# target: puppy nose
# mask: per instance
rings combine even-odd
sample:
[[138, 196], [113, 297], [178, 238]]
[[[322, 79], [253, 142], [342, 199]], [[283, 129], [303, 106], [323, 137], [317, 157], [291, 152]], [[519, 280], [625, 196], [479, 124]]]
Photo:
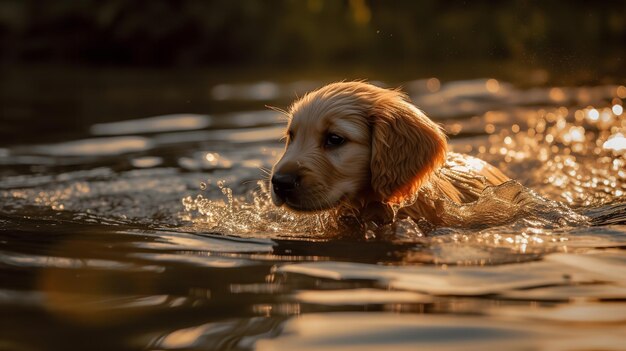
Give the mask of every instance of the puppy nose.
[[272, 181], [273, 190], [278, 197], [284, 198], [292, 192], [294, 191], [298, 184], [299, 178], [297, 175], [291, 174], [286, 174], [276, 173], [272, 176], [271, 183]]

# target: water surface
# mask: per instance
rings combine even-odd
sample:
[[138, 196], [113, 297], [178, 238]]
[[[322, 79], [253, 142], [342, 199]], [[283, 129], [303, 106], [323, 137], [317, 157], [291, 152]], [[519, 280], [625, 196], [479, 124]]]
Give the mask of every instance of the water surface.
[[[241, 350], [303, 350], [392, 349], [623, 350], [626, 342], [626, 119], [622, 108], [626, 87], [620, 85], [522, 88], [497, 80], [442, 81], [432, 78], [378, 85], [403, 85], [416, 104], [448, 130], [452, 150], [477, 156], [493, 164], [519, 183], [490, 189], [482, 201], [462, 209], [472, 223], [452, 228], [428, 228], [407, 219], [386, 230], [337, 233], [328, 215], [296, 215], [273, 207], [267, 198], [267, 171], [283, 150], [279, 140], [285, 119], [263, 105], [285, 107], [293, 97], [325, 83], [318, 81], [218, 83], [203, 88], [213, 113], [177, 113], [97, 120], [61, 135], [29, 136], [0, 148], [0, 347], [9, 350], [58, 349]], [[520, 215], [493, 206], [493, 197], [505, 199], [514, 194], [534, 203], [533, 212]], [[480, 226], [482, 216], [495, 212], [512, 217], [506, 225]]]

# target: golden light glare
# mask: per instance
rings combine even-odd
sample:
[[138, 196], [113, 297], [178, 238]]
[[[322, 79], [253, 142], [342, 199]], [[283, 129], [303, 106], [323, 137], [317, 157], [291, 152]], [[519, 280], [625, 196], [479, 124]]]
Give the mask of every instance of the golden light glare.
[[218, 159], [217, 154], [213, 153], [207, 153], [205, 157], [205, 159], [209, 162], [214, 162]]
[[575, 120], [579, 122], [583, 121], [585, 117], [585, 115], [584, 111], [580, 110], [576, 110], [574, 114]]
[[194, 345], [194, 343], [206, 333], [206, 327], [202, 326], [176, 330], [166, 336], [161, 340], [160, 345], [165, 348], [179, 348], [190, 347]]
[[585, 140], [585, 130], [584, 128], [580, 126], [576, 127], [577, 126], [573, 126], [569, 128], [568, 132], [563, 135], [563, 138], [564, 142], [568, 143], [575, 142], [584, 142]]
[[598, 120], [600, 115], [598, 110], [597, 110], [594, 108], [587, 110], [587, 117], [590, 121], [594, 122]]
[[497, 93], [500, 89], [500, 85], [498, 81], [495, 79], [488, 79], [485, 84], [486, 90], [493, 94]]
[[475, 158], [471, 158], [467, 160], [467, 165], [476, 171], [480, 172], [484, 167], [485, 166], [485, 162], [479, 159]]
[[440, 89], [441, 84], [439, 79], [435, 78], [431, 78], [427, 80], [426, 85], [427, 88], [431, 93], [438, 92]]
[[609, 138], [605, 143], [604, 141], [603, 147], [605, 150], [622, 151], [626, 150], [626, 137], [621, 133], [617, 133]]
[[551, 90], [550, 88], [549, 95], [550, 99], [556, 102], [561, 102], [565, 100], [566, 98], [566, 96], [562, 89], [558, 88], [552, 88]]

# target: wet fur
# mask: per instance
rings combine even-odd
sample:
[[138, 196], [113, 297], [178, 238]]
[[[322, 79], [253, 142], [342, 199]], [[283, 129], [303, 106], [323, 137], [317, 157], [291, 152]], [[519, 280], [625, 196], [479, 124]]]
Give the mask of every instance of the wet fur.
[[[442, 224], [441, 200], [461, 204], [474, 201], [487, 186], [501, 184], [509, 179], [494, 167], [471, 157], [447, 152], [447, 140], [442, 129], [411, 103], [406, 95], [398, 90], [385, 89], [363, 82], [342, 82], [330, 84], [310, 93], [293, 103], [288, 112], [289, 122], [287, 127], [285, 152], [273, 168], [273, 172], [297, 173], [301, 178], [297, 192], [284, 203], [294, 211], [311, 211], [333, 209], [346, 210], [364, 217], [386, 222], [390, 218], [377, 219], [390, 206], [402, 207], [399, 214], [417, 219], [424, 218], [435, 224]], [[335, 133], [347, 139], [344, 144], [335, 148], [324, 148], [325, 135]], [[274, 204], [282, 204], [272, 191]], [[452, 155], [455, 162], [449, 162]]]

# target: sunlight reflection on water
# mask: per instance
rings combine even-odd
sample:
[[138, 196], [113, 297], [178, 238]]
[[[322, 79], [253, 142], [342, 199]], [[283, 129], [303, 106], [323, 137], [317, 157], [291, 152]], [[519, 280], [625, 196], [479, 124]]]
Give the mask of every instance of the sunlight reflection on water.
[[[406, 83], [405, 87], [416, 103], [450, 132], [451, 149], [492, 163], [517, 181], [487, 190], [482, 200], [463, 208], [448, 207], [449, 213], [465, 214], [466, 226], [427, 228], [407, 218], [376, 231], [360, 227], [345, 233], [332, 214], [298, 215], [271, 205], [264, 174], [280, 154], [283, 117], [273, 111], [244, 111], [213, 115], [175, 115], [94, 125], [90, 133], [104, 137], [0, 149], [0, 163], [12, 169], [0, 181], [0, 263], [7, 278], [0, 290], [0, 309], [17, 312], [4, 329], [16, 336], [37, 326], [44, 330], [59, 321], [74, 327], [124, 325], [134, 332], [132, 342], [148, 349], [321, 349], [380, 349], [422, 346], [427, 349], [540, 349], [553, 350], [590, 349], [622, 350], [624, 343], [625, 260], [626, 121], [622, 106], [626, 95], [625, 86], [521, 88], [493, 79], [451, 82], [430, 78]], [[218, 101], [284, 99], [319, 85], [313, 82], [224, 84], [208, 92]], [[530, 214], [510, 206], [488, 206], [497, 199], [532, 203]], [[496, 226], [479, 225], [496, 216], [509, 216], [512, 222]], [[148, 332], [136, 326], [157, 325]], [[469, 166], [479, 168], [484, 164], [478, 159]]]
[[619, 335], [622, 329], [618, 327], [606, 327], [616, 334], [603, 335], [609, 330], [586, 329], [581, 326], [571, 325], [564, 327], [537, 322], [523, 324], [504, 318], [485, 319], [484, 317], [468, 316], [453, 318], [443, 316], [398, 315], [394, 313], [370, 312], [368, 313], [343, 313], [309, 314], [292, 320], [285, 326], [286, 330], [282, 336], [273, 340], [262, 340], [257, 345], [257, 350], [318, 350], [322, 344], [327, 350], [378, 350], [382, 349], [405, 350], [423, 349], [434, 350], [559, 350], [590, 349], [620, 350], [624, 338]]
[[125, 134], [148, 133], [168, 131], [201, 129], [209, 126], [212, 123], [208, 116], [188, 114], [177, 114], [173, 115], [169, 115], [152, 117], [148, 118], [98, 124], [93, 125], [90, 130], [93, 135], [116, 135]]
[[118, 137], [86, 139], [57, 144], [41, 146], [36, 147], [35, 151], [40, 154], [56, 156], [99, 156], [118, 155], [126, 153], [144, 151], [153, 147], [153, 142], [147, 138], [135, 136], [129, 136], [127, 137]]
[[[521, 178], [527, 183], [538, 186], [540, 193], [575, 206], [585, 206], [602, 204], [621, 198], [625, 189], [624, 154], [604, 146], [612, 140], [620, 140], [624, 126], [620, 118], [599, 118], [606, 110], [600, 112], [596, 109], [570, 110], [566, 108], [557, 108], [553, 110], [541, 110], [530, 115], [527, 126], [521, 128], [516, 123], [512, 129], [504, 129], [489, 137], [490, 148], [478, 147], [478, 157], [495, 161], [506, 172], [513, 172], [536, 161], [542, 162], [538, 168], [526, 169]], [[322, 217], [311, 220], [312, 216], [299, 216], [271, 207], [267, 190], [260, 182], [261, 191], [254, 194], [250, 203], [244, 198], [234, 198], [227, 188], [220, 187], [227, 197], [227, 201], [207, 199], [200, 195], [194, 199], [187, 197], [182, 202], [194, 221], [229, 233], [268, 232], [283, 233], [287, 232], [320, 233], [320, 221], [328, 221]], [[525, 238], [518, 236], [512, 239], [498, 239], [503, 236], [499, 233], [495, 240], [500, 245], [521, 244], [520, 251], [525, 252], [529, 243]], [[536, 235], [528, 239], [541, 246], [544, 240], [536, 234], [549, 235], [549, 231], [541, 230], [542, 222], [537, 218], [538, 222], [528, 229]], [[525, 222], [514, 225], [510, 230], [517, 232], [523, 223], [531, 225], [532, 221], [527, 217]], [[594, 116], [596, 111], [598, 119], [579, 119], [576, 115]], [[476, 213], [471, 216], [480, 222], [480, 214]], [[200, 216], [192, 216], [195, 210], [199, 211]], [[503, 185], [492, 190], [496, 194]], [[543, 200], [532, 200], [532, 193], [529, 200], [534, 202]], [[276, 218], [283, 218], [282, 222], [277, 222]], [[568, 210], [554, 208], [560, 212]], [[551, 223], [559, 224], [550, 218]], [[590, 150], [589, 144], [594, 145]]]

